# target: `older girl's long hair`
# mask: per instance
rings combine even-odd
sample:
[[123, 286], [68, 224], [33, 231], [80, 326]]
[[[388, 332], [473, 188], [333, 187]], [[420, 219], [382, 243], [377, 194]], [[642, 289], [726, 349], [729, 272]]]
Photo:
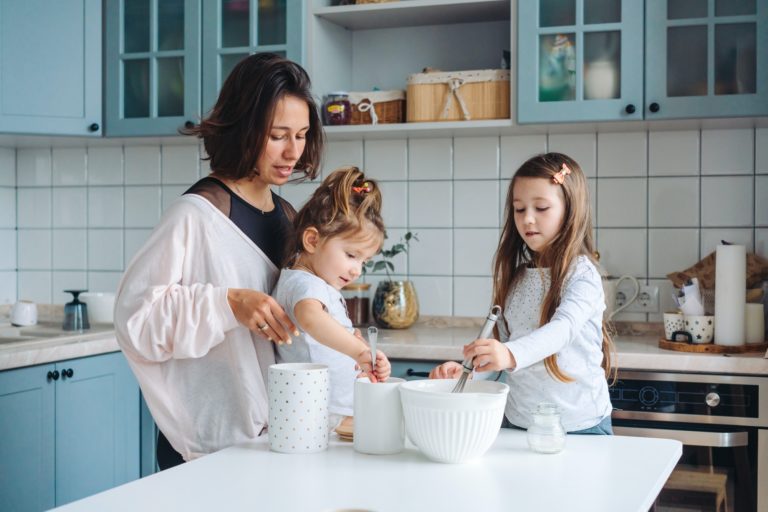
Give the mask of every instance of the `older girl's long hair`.
[[371, 226], [375, 229], [375, 236], [379, 237], [379, 245], [383, 242], [385, 229], [381, 215], [382, 199], [380, 189], [376, 181], [368, 178], [358, 167], [345, 167], [336, 170], [326, 177], [307, 202], [294, 217], [294, 235], [289, 244], [287, 265], [292, 265], [303, 248], [302, 238], [305, 230], [310, 227], [317, 229], [321, 238], [331, 238], [341, 236], [353, 236]]
[[[550, 269], [551, 283], [542, 303], [539, 321], [540, 327], [550, 321], [560, 303], [564, 283], [578, 256], [585, 256], [595, 263], [591, 215], [587, 181], [579, 165], [572, 158], [560, 153], [548, 153], [535, 156], [526, 161], [516, 172], [509, 186], [505, 208], [505, 222], [494, 261], [494, 304], [504, 304], [509, 294], [519, 283], [527, 267], [532, 265], [539, 268], [546, 264]], [[514, 217], [513, 194], [515, 184], [519, 178], [542, 178], [554, 184], [554, 177], [563, 169], [564, 163], [572, 172], [563, 178], [561, 186], [565, 205], [563, 223], [560, 230], [548, 246], [537, 254], [530, 250], [517, 230]], [[604, 319], [602, 333], [603, 367], [608, 378], [612, 373], [611, 359], [614, 349], [612, 340]], [[564, 382], [574, 381], [560, 369], [557, 362], [557, 354], [552, 354], [543, 361], [550, 376]]]

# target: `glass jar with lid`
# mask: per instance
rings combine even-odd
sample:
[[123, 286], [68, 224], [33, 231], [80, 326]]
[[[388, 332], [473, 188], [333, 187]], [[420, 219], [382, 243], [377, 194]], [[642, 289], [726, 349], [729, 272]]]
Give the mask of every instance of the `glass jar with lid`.
[[370, 303], [369, 291], [371, 285], [368, 283], [350, 283], [342, 288], [341, 292], [345, 300], [348, 314], [354, 326], [361, 326], [368, 325], [369, 321]]
[[325, 125], [346, 125], [350, 123], [351, 119], [351, 107], [347, 91], [336, 91], [328, 94], [325, 99], [323, 106], [323, 117]]
[[558, 453], [563, 449], [566, 439], [566, 433], [564, 428], [561, 423], [559, 410], [555, 404], [547, 402], [541, 402], [537, 407], [532, 416], [533, 422], [527, 432], [527, 439], [530, 449], [535, 452], [542, 453]]

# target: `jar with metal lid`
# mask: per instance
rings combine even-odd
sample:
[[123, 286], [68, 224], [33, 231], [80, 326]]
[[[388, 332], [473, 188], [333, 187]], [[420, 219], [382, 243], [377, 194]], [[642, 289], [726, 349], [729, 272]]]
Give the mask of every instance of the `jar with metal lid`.
[[354, 326], [361, 326], [368, 325], [369, 321], [370, 301], [369, 292], [371, 284], [367, 283], [350, 283], [342, 288], [341, 292], [345, 300], [348, 314]]
[[547, 402], [541, 402], [537, 407], [532, 416], [533, 422], [527, 432], [527, 439], [529, 447], [532, 451], [540, 453], [558, 453], [563, 449], [566, 439], [566, 433], [564, 428], [561, 423], [559, 410], [555, 404]]
[[330, 92], [326, 97], [323, 106], [323, 116], [325, 125], [346, 125], [350, 123], [351, 119], [351, 106], [347, 92], [344, 91]]

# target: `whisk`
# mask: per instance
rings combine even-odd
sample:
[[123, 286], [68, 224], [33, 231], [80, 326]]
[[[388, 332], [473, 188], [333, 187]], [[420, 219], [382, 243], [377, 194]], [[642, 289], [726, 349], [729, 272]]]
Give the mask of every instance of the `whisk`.
[[[478, 339], [488, 338], [492, 331], [493, 327], [497, 320], [498, 316], [501, 312], [501, 307], [495, 304], [491, 309], [481, 330], [478, 336]], [[462, 364], [463, 370], [460, 378], [451, 392], [454, 393], [460, 393], [464, 391], [468, 377], [473, 370], [472, 360], [464, 360]]]

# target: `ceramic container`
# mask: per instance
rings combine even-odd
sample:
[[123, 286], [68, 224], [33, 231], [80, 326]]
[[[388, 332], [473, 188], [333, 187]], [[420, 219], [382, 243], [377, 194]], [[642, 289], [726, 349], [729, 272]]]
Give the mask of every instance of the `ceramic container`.
[[665, 312], [663, 316], [664, 322], [665, 340], [675, 341], [673, 338], [673, 333], [678, 332], [685, 331], [684, 318], [683, 314], [678, 312]]
[[400, 389], [407, 436], [425, 456], [434, 461], [446, 463], [463, 463], [480, 457], [488, 450], [495, 440], [500, 429], [509, 388], [506, 384], [492, 381], [470, 380], [462, 393], [451, 393], [458, 379], [440, 379], [412, 381], [401, 384]]
[[687, 315], [684, 320], [685, 324], [685, 331], [690, 333], [692, 343], [697, 344], [702, 344], [711, 343], [714, 337], [715, 317], [710, 315], [692, 316]]
[[115, 293], [99, 292], [84, 292], [79, 295], [79, 299], [88, 306], [89, 320], [94, 323], [113, 323], [113, 316], [115, 297]]
[[390, 378], [385, 382], [372, 383], [367, 377], [356, 380], [354, 390], [354, 449], [359, 452], [370, 454], [392, 454], [400, 452], [404, 448], [405, 430], [399, 387], [406, 380], [398, 378]]
[[37, 325], [38, 315], [37, 307], [34, 302], [26, 300], [18, 300], [12, 307], [10, 313], [10, 321], [12, 325], [22, 327]]
[[270, 365], [268, 372], [269, 429], [269, 444], [272, 451], [287, 453], [312, 453], [327, 450], [329, 434], [328, 402], [329, 398], [329, 378], [327, 365], [308, 363], [286, 363]]

